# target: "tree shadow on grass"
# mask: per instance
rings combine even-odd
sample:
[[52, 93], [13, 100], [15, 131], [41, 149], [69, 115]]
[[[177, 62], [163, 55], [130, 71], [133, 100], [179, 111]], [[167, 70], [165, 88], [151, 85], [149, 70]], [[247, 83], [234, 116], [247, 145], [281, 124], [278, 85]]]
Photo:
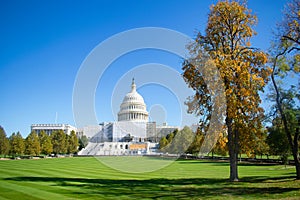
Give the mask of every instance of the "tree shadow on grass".
[[177, 160], [177, 163], [182, 164], [204, 164], [206, 163], [210, 165], [221, 166], [221, 165], [224, 166], [229, 166], [229, 162], [227, 161], [219, 160], [221, 161], [212, 161], [214, 162], [207, 160], [208, 161], [204, 160], [192, 160], [194, 161], [188, 160]]
[[[230, 165], [229, 161], [225, 160], [193, 160], [191, 163], [191, 160], [177, 160], [177, 163], [182, 164], [198, 164], [207, 163], [214, 166], [228, 166]], [[275, 166], [280, 165], [279, 163], [275, 163], [257, 162], [251, 162], [243, 161], [238, 163], [238, 166]], [[285, 166], [283, 165], [282, 165], [283, 167]]]
[[[290, 181], [297, 181], [295, 175], [291, 175], [289, 176], [280, 176], [276, 177], [262, 176], [256, 176], [244, 177], [239, 179], [240, 182], [257, 183], [278, 183]], [[300, 187], [299, 188], [300, 190]]]
[[[14, 177], [3, 179], [7, 181], [28, 182], [37, 182], [50, 183], [52, 187], [65, 187], [64, 194], [80, 198], [96, 197], [119, 198], [123, 197], [130, 198], [149, 198], [153, 199], [160, 198], [184, 199], [197, 198], [207, 198], [219, 196], [230, 197], [238, 196], [243, 197], [249, 197], [249, 195], [253, 197], [267, 197], [272, 194], [279, 194], [292, 191], [300, 191], [300, 187], [266, 187], [264, 184], [259, 186], [252, 183], [263, 182], [270, 179], [269, 177], [250, 177], [242, 179], [242, 181], [237, 183], [231, 183], [226, 180], [228, 179], [197, 178], [177, 179], [170, 179], [164, 178], [154, 179], [138, 180], [128, 179], [124, 180], [106, 179], [71, 178], [55, 177]], [[278, 177], [273, 179], [273, 181], [278, 181], [285, 180], [292, 177]], [[248, 181], [248, 184], [243, 184]]]

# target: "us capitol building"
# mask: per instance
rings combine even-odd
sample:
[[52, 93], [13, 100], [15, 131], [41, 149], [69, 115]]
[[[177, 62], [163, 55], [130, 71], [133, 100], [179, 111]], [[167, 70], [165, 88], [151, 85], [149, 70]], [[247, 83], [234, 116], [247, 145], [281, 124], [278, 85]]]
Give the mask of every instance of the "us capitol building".
[[[120, 110], [118, 113], [118, 121], [114, 122], [101, 123], [97, 125], [78, 128], [76, 130], [77, 135], [86, 135], [89, 139], [88, 145], [77, 154], [81, 155], [132, 155], [155, 154], [158, 148], [158, 143], [161, 138], [179, 128], [175, 126], [167, 126], [165, 123], [159, 126], [154, 122], [149, 122], [149, 117], [143, 97], [136, 91], [136, 85], [133, 78], [130, 92], [126, 94], [120, 106]], [[30, 127], [37, 132], [55, 125], [43, 124], [35, 124]], [[69, 130], [65, 130], [66, 134]]]

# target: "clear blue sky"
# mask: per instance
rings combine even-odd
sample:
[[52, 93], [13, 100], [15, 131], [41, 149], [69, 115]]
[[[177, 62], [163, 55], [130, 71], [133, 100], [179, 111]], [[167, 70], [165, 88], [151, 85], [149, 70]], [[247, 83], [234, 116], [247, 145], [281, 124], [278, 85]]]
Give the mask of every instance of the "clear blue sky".
[[[218, 2], [209, 0], [144, 0], [104, 1], [98, 0], [80, 1], [76, 0], [32, 1], [1, 0], [0, 5], [0, 88], [1, 93], [0, 102], [0, 123], [8, 135], [19, 130], [24, 137], [28, 135], [31, 123], [54, 123], [58, 112], [58, 123], [68, 123], [75, 126], [72, 110], [72, 95], [75, 78], [81, 64], [89, 53], [101, 42], [113, 35], [129, 29], [143, 27], [162, 27], [172, 29], [194, 37], [197, 30], [203, 31], [205, 27], [210, 4]], [[122, 75], [134, 67], [146, 63], [160, 63], [170, 66], [181, 73], [181, 58], [164, 52], [146, 50], [141, 52], [132, 53], [119, 58], [106, 72], [99, 84], [104, 84], [105, 91], [97, 91], [95, 98], [96, 115], [99, 121], [110, 121], [114, 120], [110, 105], [113, 88]], [[253, 39], [253, 45], [264, 50], [268, 48], [276, 22], [280, 20], [282, 16], [281, 12], [286, 1], [261, 0], [249, 0], [248, 6], [258, 17], [259, 22], [255, 29], [259, 34]], [[165, 121], [174, 126], [178, 121], [177, 116], [176, 101], [168, 99], [173, 95], [160, 86], [151, 85], [140, 88], [139, 92], [144, 96], [148, 109], [154, 106], [153, 116], [164, 107], [166, 115], [158, 120]], [[128, 89], [124, 94], [129, 91], [129, 82]]]

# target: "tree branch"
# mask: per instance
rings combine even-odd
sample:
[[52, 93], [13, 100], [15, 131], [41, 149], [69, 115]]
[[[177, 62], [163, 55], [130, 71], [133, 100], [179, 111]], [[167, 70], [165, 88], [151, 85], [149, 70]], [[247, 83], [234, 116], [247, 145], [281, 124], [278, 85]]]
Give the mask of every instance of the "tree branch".
[[296, 43], [299, 45], [300, 45], [300, 42], [297, 40], [289, 36], [285, 35], [281, 37], [284, 38]]

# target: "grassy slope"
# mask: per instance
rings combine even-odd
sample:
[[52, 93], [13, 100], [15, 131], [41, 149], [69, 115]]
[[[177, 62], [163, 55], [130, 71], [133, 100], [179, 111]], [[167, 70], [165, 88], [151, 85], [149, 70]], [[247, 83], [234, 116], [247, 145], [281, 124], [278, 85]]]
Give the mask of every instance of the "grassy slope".
[[[155, 198], [174, 199], [205, 199], [210, 198], [221, 199], [251, 198], [255, 199], [262, 198], [277, 198], [300, 199], [300, 182], [293, 179], [294, 171], [293, 167], [262, 165], [261, 166], [244, 164], [239, 167], [241, 182], [235, 183], [231, 183], [227, 182], [229, 170], [228, 163], [215, 163], [200, 161], [176, 161], [167, 167], [157, 171], [148, 173], [126, 173], [114, 170], [105, 166], [95, 158], [61, 158], [57, 159], [25, 160], [16, 160], [0, 161], [0, 199], [93, 199], [151, 199]], [[140, 157], [138, 161], [134, 158], [125, 159], [135, 159], [134, 162], [142, 163], [146, 158]], [[113, 158], [117, 163], [119, 159], [125, 160], [124, 158]], [[121, 166], [125, 162], [120, 162]]]

